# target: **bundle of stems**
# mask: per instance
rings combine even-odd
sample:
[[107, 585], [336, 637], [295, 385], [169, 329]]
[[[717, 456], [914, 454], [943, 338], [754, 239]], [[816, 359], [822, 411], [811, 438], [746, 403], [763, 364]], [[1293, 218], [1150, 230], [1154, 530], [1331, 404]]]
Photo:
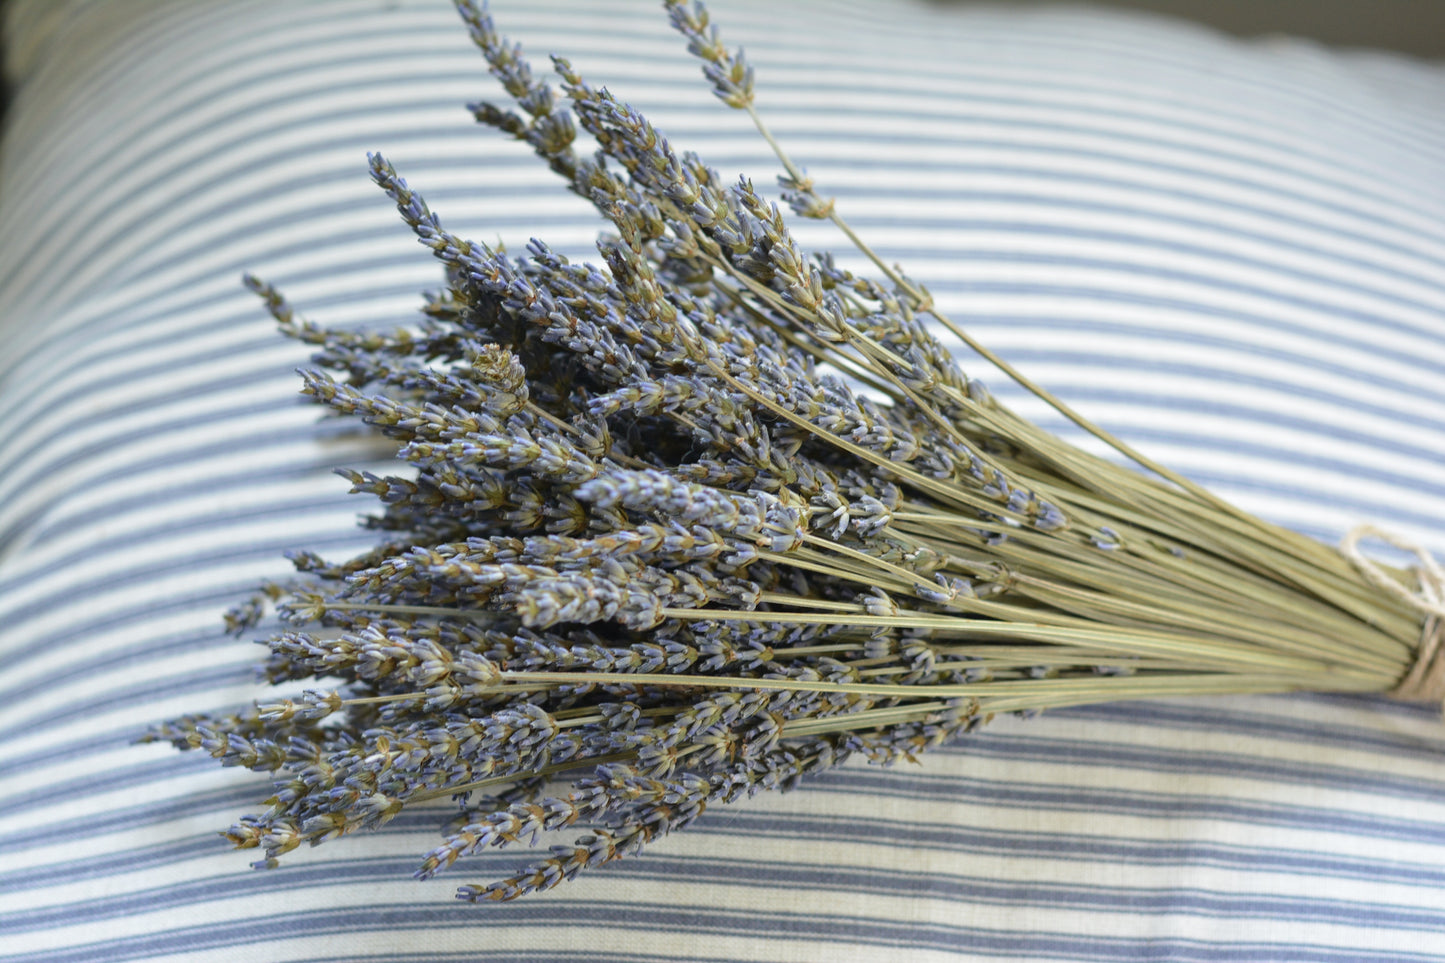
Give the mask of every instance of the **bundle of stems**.
[[[228, 715], [188, 717], [157, 727], [152, 736], [275, 776], [269, 811], [243, 819], [224, 834], [240, 848], [261, 848], [265, 867], [293, 848], [387, 822], [406, 806], [450, 797], [461, 803], [416, 875], [426, 878], [468, 855], [578, 825], [591, 831], [503, 881], [460, 889], [463, 900], [504, 900], [548, 887], [690, 823], [706, 806], [781, 787], [856, 755], [881, 764], [913, 756], [998, 714], [1128, 699], [1282, 691], [1389, 692], [1411, 673], [1422, 644], [1422, 613], [1403, 591], [1384, 592], [1335, 549], [1245, 514], [1090, 424], [975, 341], [934, 304], [927, 290], [878, 258], [776, 143], [754, 108], [752, 68], [721, 43], [701, 4], [665, 3], [721, 101], [750, 116], [782, 162], [782, 198], [797, 216], [830, 220], [877, 270], [866, 278], [799, 249], [782, 214], [746, 180], [728, 184], [696, 155], [678, 151], [637, 112], [554, 57], [561, 98], [470, 0], [456, 1], [474, 39], [514, 106], [474, 105], [477, 119], [524, 142], [613, 225], [598, 243], [602, 265], [574, 264], [534, 240], [520, 258], [453, 235], [379, 155], [371, 172], [450, 279], [415, 326], [384, 334], [330, 330], [301, 320], [273, 288], [249, 278], [286, 334], [315, 346], [316, 369], [303, 372], [305, 394], [394, 438], [406, 476], [340, 472], [385, 507], [366, 523], [381, 534], [374, 550], [338, 563], [300, 552], [293, 581], [272, 585], [229, 616], [237, 632], [253, 627], [272, 602], [286, 629], [271, 637], [263, 677], [274, 684], [321, 680], [303, 695]], [[1131, 468], [1072, 446], [1011, 412], [960, 371], [936, 333], [941, 327], [1138, 466]], [[595, 151], [579, 151], [579, 128], [595, 141]]]

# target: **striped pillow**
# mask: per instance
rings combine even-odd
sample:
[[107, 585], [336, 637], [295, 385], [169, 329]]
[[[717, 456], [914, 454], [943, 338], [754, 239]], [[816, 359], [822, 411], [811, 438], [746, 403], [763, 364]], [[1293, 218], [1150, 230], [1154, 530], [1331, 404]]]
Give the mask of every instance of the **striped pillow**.
[[[1105, 706], [1002, 721], [906, 770], [846, 766], [803, 789], [718, 811], [642, 856], [532, 900], [487, 909], [452, 903], [451, 884], [504, 876], [521, 857], [494, 853], [425, 885], [406, 878], [435, 839], [442, 812], [409, 812], [378, 833], [298, 854], [277, 872], [253, 873], [215, 834], [267, 795], [266, 779], [132, 740], [152, 721], [253, 700], [255, 647], [222, 635], [218, 614], [263, 578], [285, 574], [287, 548], [343, 555], [367, 544], [332, 467], [375, 457], [361, 442], [325, 430], [293, 398], [304, 351], [278, 337], [237, 277], [254, 270], [326, 324], [390, 325], [407, 318], [440, 277], [365, 175], [365, 151], [381, 149], [459, 233], [521, 246], [531, 234], [584, 258], [599, 222], [522, 148], [475, 127], [460, 106], [495, 89], [445, 0], [130, 0], [10, 0], [8, 69], [16, 82], [0, 173], [0, 961], [809, 960], [1424, 960], [1445, 957], [1445, 734], [1435, 710], [1374, 700], [1299, 696]], [[760, 103], [774, 129], [886, 258], [901, 262], [984, 341], [1122, 436], [1251, 510], [1324, 539], [1371, 520], [1445, 552], [1445, 116], [1440, 68], [1285, 43], [1247, 45], [1166, 21], [1077, 10], [1023, 12], [914, 3], [714, 0], [714, 15], [760, 70]], [[498, 22], [535, 55], [559, 51], [722, 170], [769, 180], [777, 167], [744, 119], [717, 106], [655, 4], [623, 0], [495, 0]], [[995, 378], [995, 392], [1056, 431], [1059, 420]], [[804, 243], [840, 246], [814, 224]]]

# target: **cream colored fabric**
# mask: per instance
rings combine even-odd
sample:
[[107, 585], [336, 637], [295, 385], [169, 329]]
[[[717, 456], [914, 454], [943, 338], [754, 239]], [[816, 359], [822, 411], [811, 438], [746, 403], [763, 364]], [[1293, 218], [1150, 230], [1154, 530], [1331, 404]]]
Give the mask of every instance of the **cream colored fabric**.
[[[800, 789], [716, 812], [644, 855], [527, 902], [483, 909], [454, 903], [452, 885], [502, 876], [526, 856], [493, 853], [421, 885], [408, 878], [447, 812], [407, 813], [382, 832], [295, 854], [278, 871], [254, 872], [215, 835], [269, 794], [267, 778], [131, 739], [156, 720], [253, 700], [255, 645], [222, 636], [219, 614], [263, 578], [284, 575], [287, 548], [342, 556], [368, 543], [333, 468], [370, 457], [292, 401], [304, 352], [277, 337], [238, 276], [254, 270], [319, 321], [382, 326], [409, 318], [437, 271], [366, 177], [365, 151], [381, 149], [457, 232], [520, 247], [533, 235], [584, 258], [599, 222], [524, 151], [473, 125], [461, 105], [497, 91], [443, 0], [211, 0], [65, 4], [20, 0], [9, 7], [17, 96], [0, 159], [0, 926], [0, 961], [679, 960], [1445, 960], [1445, 733], [1431, 707], [1311, 696], [1109, 706], [1003, 721], [906, 769], [849, 766]], [[1319, 51], [1249, 46], [1168, 22], [1070, 10], [1031, 14], [929, 5], [715, 0], [714, 17], [758, 66], [760, 108], [853, 223], [985, 341], [1128, 440], [1252, 510], [1329, 540], [1365, 520], [1445, 551], [1445, 216], [1440, 73], [1401, 61], [1365, 70]], [[743, 119], [718, 107], [654, 2], [496, 0], [498, 21], [540, 64], [556, 50], [722, 170], [769, 183], [776, 166]], [[964, 358], [999, 393], [1052, 428], [1062, 426]], [[840, 246], [810, 225], [804, 243]]]

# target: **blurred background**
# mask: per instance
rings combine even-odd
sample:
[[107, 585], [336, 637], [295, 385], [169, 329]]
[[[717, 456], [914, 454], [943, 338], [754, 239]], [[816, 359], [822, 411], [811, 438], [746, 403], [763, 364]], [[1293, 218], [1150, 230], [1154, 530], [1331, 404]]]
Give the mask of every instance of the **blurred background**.
[[[1425, 58], [1445, 58], [1445, 0], [1098, 0], [1092, 5], [1151, 12], [1194, 20], [1238, 36], [1281, 34], [1314, 39], [1329, 45], [1389, 49]], [[1050, 0], [988, 0], [995, 6], [1035, 6], [1058, 5]], [[976, 0], [933, 0], [939, 3], [962, 3]]]

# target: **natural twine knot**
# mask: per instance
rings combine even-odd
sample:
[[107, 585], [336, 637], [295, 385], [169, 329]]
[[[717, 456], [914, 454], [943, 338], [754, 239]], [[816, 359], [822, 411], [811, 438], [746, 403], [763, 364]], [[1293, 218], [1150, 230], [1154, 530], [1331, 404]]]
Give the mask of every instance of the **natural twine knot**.
[[[1445, 569], [1430, 553], [1420, 546], [1370, 525], [1360, 525], [1350, 531], [1341, 542], [1340, 551], [1372, 585], [1427, 615], [1413, 666], [1389, 695], [1400, 700], [1445, 703], [1445, 646], [1441, 643], [1445, 632]], [[1378, 564], [1363, 556], [1358, 543], [1367, 538], [1375, 538], [1415, 556], [1418, 562], [1414, 570], [1419, 586], [1413, 591], [1389, 574]]]

